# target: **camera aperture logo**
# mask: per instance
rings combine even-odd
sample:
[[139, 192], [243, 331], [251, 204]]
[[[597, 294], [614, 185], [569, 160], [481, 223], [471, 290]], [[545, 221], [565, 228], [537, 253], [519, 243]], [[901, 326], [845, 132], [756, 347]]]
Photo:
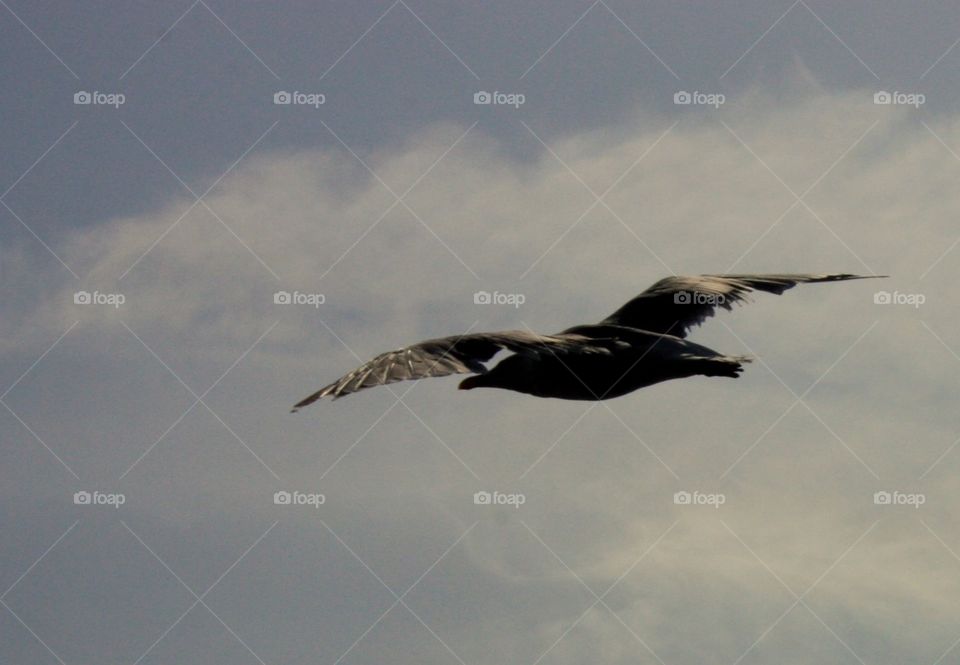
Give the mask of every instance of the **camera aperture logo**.
[[673, 494], [673, 502], [677, 505], [703, 505], [712, 506], [717, 509], [726, 502], [726, 498], [724, 494], [720, 493], [702, 493], [698, 491], [691, 492], [687, 491], [679, 491]]
[[679, 291], [674, 294], [674, 303], [682, 305], [694, 305], [723, 306], [725, 300], [725, 296], [719, 293], [715, 294], [692, 291]]
[[510, 305], [518, 308], [525, 303], [525, 295], [520, 293], [502, 293], [498, 291], [491, 292], [483, 291], [474, 292], [473, 298], [474, 304], [481, 305]]
[[509, 93], [498, 91], [489, 92], [485, 91], [479, 91], [473, 94], [473, 101], [475, 105], [512, 106], [517, 109], [525, 103], [525, 96], [521, 93]]
[[117, 509], [126, 502], [125, 494], [119, 493], [106, 493], [95, 490], [91, 492], [83, 490], [74, 493], [72, 502], [76, 505], [103, 505], [112, 506]]
[[885, 291], [879, 291], [874, 294], [874, 303], [880, 305], [909, 305], [918, 308], [925, 303], [926, 299], [925, 295], [920, 293], [902, 293], [898, 291], [891, 292]]
[[85, 291], [76, 291], [73, 296], [73, 303], [79, 305], [106, 305], [118, 308], [125, 303], [125, 295], [121, 293], [102, 293], [98, 291], [91, 292]]
[[124, 93], [106, 93], [98, 91], [89, 92], [87, 91], [77, 91], [72, 98], [75, 105], [114, 106], [112, 107], [117, 108], [125, 103], [126, 99]]
[[873, 96], [874, 105], [886, 105], [911, 106], [918, 108], [925, 103], [926, 99], [925, 95], [921, 93], [910, 93], [898, 91], [891, 92], [885, 91], [876, 91]]
[[689, 91], [679, 91], [674, 94], [673, 99], [675, 105], [713, 106], [716, 110], [725, 103], [725, 96], [721, 93], [707, 93], [699, 91], [687, 92]]
[[292, 292], [282, 291], [274, 292], [273, 299], [274, 304], [285, 305], [308, 305], [316, 308], [325, 303], [325, 295], [320, 293], [304, 293], [297, 291]]
[[305, 506], [312, 506], [317, 509], [326, 502], [325, 495], [321, 493], [308, 493], [297, 491], [290, 492], [281, 490], [274, 493], [273, 498], [274, 505]]
[[287, 91], [276, 91], [273, 96], [273, 103], [276, 105], [286, 105], [311, 106], [317, 109], [326, 102], [325, 94], [314, 92], [310, 93], [298, 91], [289, 92]]
[[479, 491], [473, 494], [473, 501], [475, 505], [503, 505], [512, 506], [517, 509], [526, 502], [526, 498], [524, 494], [520, 493], [504, 493], [497, 491], [490, 492], [488, 491]]
[[912, 506], [917, 509], [926, 502], [926, 496], [922, 493], [906, 493], [896, 490], [892, 492], [888, 491], [876, 491], [873, 496], [873, 501], [875, 505], [901, 505]]

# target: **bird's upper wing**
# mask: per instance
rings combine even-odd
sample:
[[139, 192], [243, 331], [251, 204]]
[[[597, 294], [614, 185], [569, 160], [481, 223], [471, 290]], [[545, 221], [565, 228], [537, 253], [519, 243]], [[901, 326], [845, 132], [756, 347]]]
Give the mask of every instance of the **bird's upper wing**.
[[749, 301], [747, 294], [755, 290], [779, 294], [800, 283], [842, 281], [872, 277], [849, 274], [786, 274], [740, 275], [726, 275], [676, 276], [662, 279], [628, 302], [600, 323], [626, 326], [685, 338], [689, 329], [715, 314], [716, 308], [721, 307], [730, 310], [733, 303]]
[[573, 334], [541, 335], [531, 332], [517, 330], [491, 333], [478, 333], [427, 340], [407, 347], [383, 353], [299, 402], [293, 407], [293, 411], [332, 394], [333, 399], [367, 388], [407, 380], [467, 373], [483, 373], [487, 371], [482, 363], [488, 361], [500, 350], [531, 354], [575, 352], [582, 353], [610, 353], [606, 348], [594, 345], [588, 337]]

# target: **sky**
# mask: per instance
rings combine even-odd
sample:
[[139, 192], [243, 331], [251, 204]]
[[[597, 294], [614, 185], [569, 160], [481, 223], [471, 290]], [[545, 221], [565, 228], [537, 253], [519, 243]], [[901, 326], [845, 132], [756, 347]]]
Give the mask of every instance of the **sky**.
[[[954, 663], [960, 661], [960, 423], [954, 407], [960, 350], [956, 284], [960, 275], [960, 12], [946, 2], [532, 2], [38, 3], [4, 0], [0, 4], [0, 146], [0, 447], [0, 661], [5, 663], [444, 664]], [[664, 275], [725, 272], [843, 272], [890, 275], [886, 280], [808, 285], [722, 313], [691, 334], [694, 342], [756, 359], [738, 380], [703, 377], [667, 382], [603, 403], [548, 400], [502, 391], [456, 392], [457, 377], [391, 385], [289, 414], [289, 406], [378, 353], [431, 337], [505, 328], [552, 332], [601, 319]]]

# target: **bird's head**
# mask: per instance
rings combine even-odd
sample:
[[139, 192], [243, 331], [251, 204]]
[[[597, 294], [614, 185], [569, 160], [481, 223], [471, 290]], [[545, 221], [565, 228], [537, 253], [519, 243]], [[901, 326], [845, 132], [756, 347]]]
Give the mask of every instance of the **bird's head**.
[[467, 377], [458, 384], [458, 389], [463, 390], [468, 390], [479, 387], [483, 387], [489, 385], [484, 380], [486, 376], [485, 374], [478, 374]]

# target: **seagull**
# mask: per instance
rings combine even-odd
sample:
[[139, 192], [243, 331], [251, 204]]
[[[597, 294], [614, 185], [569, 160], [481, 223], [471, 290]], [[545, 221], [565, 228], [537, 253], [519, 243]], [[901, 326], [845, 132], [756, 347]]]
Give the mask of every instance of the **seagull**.
[[[779, 295], [800, 283], [834, 282], [887, 276], [883, 275], [823, 274], [732, 274], [724, 275], [674, 276], [661, 279], [597, 324], [579, 325], [550, 336], [522, 330], [467, 334], [431, 339], [381, 354], [294, 405], [292, 412], [330, 395], [333, 400], [364, 389], [401, 381], [460, 374], [473, 374], [460, 382], [459, 389], [500, 388], [544, 398], [596, 401], [618, 397], [660, 382], [698, 375], [737, 378], [751, 357], [724, 354], [687, 340], [688, 331], [714, 315], [718, 307], [731, 311], [733, 304], [749, 302], [748, 294], [756, 290]], [[512, 352], [491, 368], [484, 365], [500, 351]]]

